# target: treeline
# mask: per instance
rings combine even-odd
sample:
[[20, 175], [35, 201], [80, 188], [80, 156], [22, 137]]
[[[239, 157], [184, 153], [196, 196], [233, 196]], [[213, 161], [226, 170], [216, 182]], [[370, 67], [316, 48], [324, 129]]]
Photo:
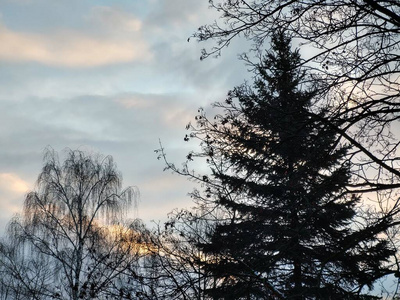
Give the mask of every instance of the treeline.
[[[200, 40], [216, 39], [216, 48], [203, 51], [202, 58], [221, 53], [231, 40], [241, 35], [254, 42], [254, 53], [259, 53], [258, 63], [242, 56], [251, 66], [254, 82], [236, 87], [229, 92], [225, 101], [215, 103], [216, 115], [208, 116], [201, 108], [184, 140], [200, 143], [200, 150], [189, 152], [182, 168], [170, 163], [162, 147], [156, 151], [166, 168], [199, 184], [191, 194], [195, 207], [191, 210], [178, 210], [171, 213], [167, 222], [155, 229], [148, 229], [138, 220], [128, 221], [124, 213], [135, 201], [138, 192], [135, 188], [122, 189], [121, 176], [110, 157], [90, 155], [77, 150], [68, 150], [62, 162], [51, 148], [45, 154], [45, 162], [34, 192], [27, 194], [22, 215], [12, 219], [0, 249], [1, 295], [4, 299], [299, 299], [396, 299], [399, 273], [399, 200], [400, 174], [398, 154], [399, 83], [400, 53], [399, 45], [400, 5], [397, 1], [307, 1], [242, 1], [210, 1], [211, 6], [221, 12], [222, 22], [200, 27], [195, 36]], [[192, 161], [208, 166], [204, 174], [193, 169]], [[299, 53], [304, 49], [313, 53], [303, 60]], [[292, 46], [293, 41], [299, 42], [299, 49]]]

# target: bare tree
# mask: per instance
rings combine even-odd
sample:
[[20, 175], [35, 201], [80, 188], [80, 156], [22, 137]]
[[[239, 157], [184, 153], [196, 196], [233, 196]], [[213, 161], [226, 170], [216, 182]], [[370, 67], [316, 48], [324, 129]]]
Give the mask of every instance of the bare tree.
[[335, 127], [344, 140], [356, 147], [351, 157], [357, 179], [354, 185], [355, 191], [381, 191], [380, 199], [393, 198], [394, 189], [398, 190], [400, 174], [397, 155], [399, 140], [390, 128], [399, 117], [399, 96], [400, 84], [398, 80], [400, 73], [400, 5], [398, 1], [346, 0], [331, 0], [325, 1], [315, 0], [293, 1], [263, 0], [209, 0], [210, 7], [220, 12], [222, 21], [200, 27], [194, 35], [200, 41], [212, 39], [216, 41], [215, 47], [209, 50], [203, 50], [202, 59], [212, 55], [219, 55], [224, 47], [228, 46], [233, 39], [241, 36], [253, 41], [254, 50], [260, 51], [273, 34], [279, 30], [284, 30], [289, 36], [298, 41], [305, 58], [300, 64], [312, 71], [310, 82], [320, 81], [320, 100], [315, 107], [328, 107], [331, 114], [325, 121], [329, 126]]
[[382, 85], [395, 92], [398, 85], [395, 75], [398, 71], [399, 56], [400, 8], [398, 1], [389, 0], [383, 1], [361, 0], [331, 0], [325, 1], [315, 0], [293, 1], [263, 0], [209, 0], [210, 7], [220, 12], [223, 22], [201, 26], [194, 36], [201, 41], [212, 39], [216, 40], [216, 46], [208, 51], [203, 49], [202, 58], [206, 58], [210, 55], [218, 55], [224, 47], [228, 46], [235, 37], [242, 36], [252, 41], [256, 50], [262, 49], [264, 43], [278, 30], [282, 30], [306, 44], [314, 47], [318, 51], [308, 48], [314, 54], [309, 54], [303, 63], [315, 61], [320, 63], [319, 71], [340, 82], [350, 81], [360, 87], [366, 82]]
[[52, 268], [51, 264], [47, 258], [39, 253], [28, 253], [18, 240], [3, 240], [0, 249], [0, 299], [33, 299], [38, 300], [52, 297], [54, 288], [52, 285], [53, 281], [53, 272], [49, 272]]
[[33, 290], [38, 295], [31, 298], [51, 297], [55, 299], [93, 299], [105, 295], [116, 294], [115, 289], [119, 288], [117, 283], [121, 276], [126, 276], [126, 272], [134, 267], [144, 254], [141, 248], [141, 231], [144, 227], [137, 221], [128, 226], [122, 222], [127, 210], [132, 203], [136, 205], [138, 198], [138, 190], [133, 188], [122, 189], [122, 177], [110, 156], [90, 155], [78, 150], [66, 150], [66, 158], [61, 164], [56, 152], [48, 148], [45, 153], [43, 169], [38, 178], [36, 190], [28, 194], [25, 200], [23, 215], [13, 220], [9, 227], [9, 243], [4, 245], [1, 266], [5, 271], [11, 270], [15, 273], [9, 281], [9, 288], [15, 289], [20, 286], [31, 294]]
[[213, 231], [214, 223], [218, 221], [218, 217], [209, 211], [199, 208], [187, 210], [175, 210], [169, 214], [169, 219], [164, 225], [164, 227], [158, 226], [157, 231], [153, 234], [152, 239], [154, 262], [152, 268], [155, 272], [152, 277], [156, 284], [155, 293], [150, 299], [191, 299], [202, 300], [210, 298], [204, 292], [206, 289], [215, 284], [214, 276], [209, 272], [205, 272], [202, 265], [205, 260], [209, 261], [213, 259], [212, 255], [205, 254], [197, 247], [201, 243], [205, 243], [209, 238], [209, 234]]

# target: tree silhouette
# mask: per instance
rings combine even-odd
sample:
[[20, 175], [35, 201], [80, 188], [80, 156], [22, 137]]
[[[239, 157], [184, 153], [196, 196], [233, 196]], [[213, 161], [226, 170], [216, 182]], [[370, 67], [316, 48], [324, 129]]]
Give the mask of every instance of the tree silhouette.
[[189, 300], [193, 299], [200, 300], [209, 299], [205, 293], [205, 289], [214, 285], [215, 278], [212, 274], [206, 273], [202, 266], [202, 261], [214, 258], [206, 256], [197, 246], [198, 244], [208, 240], [208, 232], [212, 231], [212, 223], [207, 220], [202, 214], [201, 210], [184, 210], [175, 210], [169, 214], [168, 220], [164, 225], [164, 227], [158, 226], [156, 231], [152, 238], [154, 264], [151, 266], [154, 272], [152, 277], [149, 278], [156, 286], [154, 295], [150, 299], [185, 299]]
[[201, 109], [195, 126], [189, 126], [191, 134], [184, 139], [196, 139], [200, 141], [202, 151], [189, 153], [188, 161], [198, 158], [205, 158], [211, 174], [200, 175], [190, 170], [188, 164], [179, 170], [172, 164], [168, 164], [168, 168], [200, 182], [204, 187], [204, 192], [195, 191], [191, 196], [211, 213], [219, 211], [220, 216], [215, 222], [207, 240], [195, 244], [202, 252], [212, 258], [201, 262], [206, 274], [211, 273], [216, 278], [215, 285], [207, 288], [206, 293], [213, 299], [369, 299], [367, 291], [377, 279], [394, 272], [389, 267], [389, 259], [395, 253], [382, 233], [395, 224], [394, 218], [399, 210], [390, 210], [383, 216], [364, 210], [360, 204], [360, 197], [348, 188], [353, 172], [347, 158], [352, 149], [351, 145], [342, 143], [334, 125], [337, 120], [331, 119], [326, 123], [326, 109], [314, 105], [313, 101], [319, 86], [310, 86], [307, 75], [299, 68], [300, 58], [298, 51], [291, 51], [290, 40], [284, 33], [278, 33], [272, 37], [272, 48], [257, 67], [257, 77], [253, 89], [245, 84], [236, 88], [229, 93], [226, 102], [216, 104], [217, 109], [222, 109], [223, 113], [210, 120]]
[[[1, 271], [9, 272], [8, 279], [2, 284], [15, 291], [20, 286], [20, 293], [25, 292], [25, 297], [36, 299], [52, 298], [57, 299], [91, 299], [103, 296], [119, 294], [121, 280], [131, 274], [141, 257], [145, 256], [144, 245], [144, 227], [138, 221], [125, 225], [123, 218], [129, 206], [137, 201], [138, 191], [132, 187], [122, 190], [122, 178], [110, 156], [90, 155], [78, 150], [66, 150], [66, 158], [61, 164], [56, 152], [47, 148], [44, 158], [44, 166], [38, 178], [36, 190], [28, 194], [25, 199], [23, 215], [14, 219], [9, 226], [8, 241], [2, 245]], [[139, 277], [131, 277], [134, 282]]]
[[[357, 166], [359, 172], [353, 186], [355, 192], [377, 192], [382, 207], [396, 205], [400, 174], [397, 154], [399, 142], [398, 133], [391, 130], [399, 117], [399, 89], [400, 55], [400, 5], [398, 1], [342, 0], [314, 1], [243, 0], [239, 1], [209, 0], [210, 6], [219, 12], [222, 20], [201, 27], [194, 35], [200, 41], [212, 40], [216, 42], [215, 47], [202, 53], [202, 58], [215, 54], [217, 55], [235, 38], [244, 37], [252, 41], [256, 50], [261, 49], [278, 30], [285, 30], [290, 37], [297, 40], [307, 58], [298, 62], [309, 70], [313, 81], [319, 81], [319, 102], [324, 106], [329, 108], [330, 119], [336, 119], [334, 123], [328, 124], [347, 142], [353, 145], [352, 164]], [[325, 117], [325, 123], [330, 121]]]

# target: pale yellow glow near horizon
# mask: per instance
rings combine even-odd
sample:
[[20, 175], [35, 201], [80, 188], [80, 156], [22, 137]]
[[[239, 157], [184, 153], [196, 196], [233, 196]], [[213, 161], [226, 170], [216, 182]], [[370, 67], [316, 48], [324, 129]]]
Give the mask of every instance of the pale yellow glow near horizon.
[[12, 192], [18, 193], [20, 194], [27, 193], [30, 189], [30, 185], [22, 179], [17, 175], [13, 173], [0, 173], [0, 180], [2, 188], [2, 189], [6, 189]]

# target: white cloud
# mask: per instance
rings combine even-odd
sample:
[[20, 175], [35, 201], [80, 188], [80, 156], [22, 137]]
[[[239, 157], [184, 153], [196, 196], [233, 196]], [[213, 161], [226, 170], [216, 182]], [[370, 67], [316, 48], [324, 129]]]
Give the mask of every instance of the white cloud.
[[146, 42], [138, 36], [127, 39], [121, 39], [109, 37], [93, 37], [81, 33], [70, 31], [58, 31], [48, 35], [17, 32], [10, 30], [4, 26], [0, 26], [0, 39], [2, 42], [0, 45], [0, 60], [18, 62], [32, 61], [50, 65], [69, 67], [91, 67], [116, 63], [120, 63], [141, 60], [149, 60], [152, 56]]

